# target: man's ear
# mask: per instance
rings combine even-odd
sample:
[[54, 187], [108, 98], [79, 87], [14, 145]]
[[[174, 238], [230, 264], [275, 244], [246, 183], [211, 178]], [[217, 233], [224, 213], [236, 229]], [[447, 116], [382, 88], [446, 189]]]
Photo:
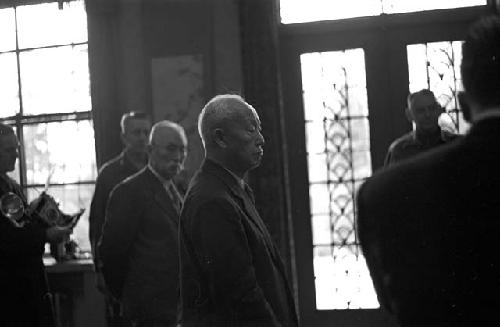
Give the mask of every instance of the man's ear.
[[220, 147], [222, 148], [226, 148], [227, 146], [225, 134], [223, 130], [219, 128], [218, 128], [213, 131], [213, 139], [216, 144]]
[[411, 111], [408, 106], [407, 108], [406, 106], [405, 111], [405, 115], [409, 122], [412, 123], [414, 121], [412, 112]]

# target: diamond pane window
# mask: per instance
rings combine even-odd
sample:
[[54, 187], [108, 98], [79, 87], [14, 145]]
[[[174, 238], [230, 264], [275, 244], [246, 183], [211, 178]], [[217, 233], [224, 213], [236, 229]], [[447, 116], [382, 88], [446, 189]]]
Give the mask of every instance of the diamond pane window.
[[344, 1], [322, 0], [280, 0], [280, 8], [281, 22], [285, 24], [294, 23], [300, 23], [325, 20], [333, 20], [367, 16], [377, 16], [383, 14], [389, 14], [415, 12], [428, 10], [457, 8], [486, 5], [487, 0], [404, 0], [354, 0]]
[[457, 95], [459, 91], [463, 90], [460, 72], [460, 64], [462, 57], [461, 47], [463, 41], [445, 41], [420, 44], [407, 45], [409, 78], [409, 89], [411, 93], [427, 88], [433, 91], [439, 103], [443, 106], [450, 117], [457, 131], [462, 134], [466, 132], [469, 126], [464, 120], [460, 108]]
[[47, 185], [48, 193], [58, 200], [62, 210], [69, 214], [78, 212], [82, 208], [87, 210], [74, 230], [73, 236], [82, 251], [91, 251], [88, 239], [88, 211], [97, 172], [95, 160], [95, 145], [91, 114], [90, 84], [88, 58], [87, 19], [83, 0], [63, 1], [61, 9], [56, 1], [43, 1], [43, 3], [9, 7], [0, 10], [0, 121], [14, 126], [21, 143], [20, 157], [14, 171], [8, 174], [18, 182], [25, 192], [29, 201], [34, 200]]
[[341, 309], [377, 308], [378, 304], [369, 273], [356, 234], [356, 225], [355, 194], [361, 182], [371, 175], [370, 140], [364, 54], [362, 48], [342, 51], [301, 54], [301, 62], [307, 154], [308, 154], [309, 189], [313, 243], [313, 257], [316, 291], [316, 306], [318, 310]]

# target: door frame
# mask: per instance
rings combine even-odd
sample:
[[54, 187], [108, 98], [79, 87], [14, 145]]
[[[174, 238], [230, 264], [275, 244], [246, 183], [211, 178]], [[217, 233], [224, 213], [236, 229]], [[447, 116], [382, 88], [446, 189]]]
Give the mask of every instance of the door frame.
[[365, 55], [366, 79], [369, 112], [372, 171], [381, 168], [388, 147], [392, 141], [410, 130], [411, 126], [404, 114], [406, 100], [409, 90], [406, 45], [418, 43], [459, 40], [463, 38], [470, 24], [479, 17], [492, 12], [490, 6], [475, 7], [360, 18], [299, 24], [281, 25], [279, 37], [280, 45], [280, 65], [283, 96], [285, 133], [288, 150], [286, 158], [288, 169], [290, 214], [293, 225], [293, 239], [295, 255], [294, 265], [294, 285], [298, 299], [299, 311], [302, 325], [310, 327], [337, 324], [344, 326], [395, 326], [395, 321], [380, 309], [317, 310], [315, 306], [315, 290], [313, 264], [312, 237], [308, 187], [308, 178], [301, 77], [300, 54], [312, 52], [334, 51], [356, 48], [363, 48]]

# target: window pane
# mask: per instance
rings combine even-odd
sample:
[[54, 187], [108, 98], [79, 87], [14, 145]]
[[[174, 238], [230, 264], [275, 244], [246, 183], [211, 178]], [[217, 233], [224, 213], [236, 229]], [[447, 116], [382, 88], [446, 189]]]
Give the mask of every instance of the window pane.
[[470, 126], [464, 120], [460, 109], [457, 95], [459, 91], [463, 90], [460, 72], [460, 65], [462, 57], [462, 53], [461, 49], [462, 41], [445, 41], [420, 44], [407, 45], [409, 80], [409, 88], [410, 92], [415, 92], [425, 88], [428, 88], [433, 91], [439, 103], [443, 106], [453, 122], [456, 130], [461, 133], [465, 133]]
[[384, 13], [389, 14], [421, 11], [425, 10], [454, 8], [474, 6], [487, 4], [487, 0], [417, 0], [351, 0], [347, 1], [319, 0], [280, 0], [280, 8], [281, 22], [285, 24], [294, 23], [299, 23], [326, 20], [333, 20], [357, 17], [370, 16], [376, 16]]
[[306, 138], [306, 146], [308, 155], [309, 191], [312, 229], [314, 242], [313, 247], [317, 309], [377, 308], [378, 304], [368, 270], [356, 237], [354, 200], [356, 191], [360, 183], [371, 174], [370, 139], [364, 55], [362, 48], [342, 51], [301, 54], [301, 60]]
[[9, 8], [5, 9], [0, 9], [0, 52], [14, 50], [16, 49], [15, 36], [16, 31], [15, 28], [15, 16], [13, 8]]
[[[13, 116], [19, 112], [19, 103], [18, 80], [17, 61], [15, 53], [4, 53], [0, 55], [0, 118]], [[0, 36], [3, 34], [0, 31]]]
[[366, 292], [367, 288], [372, 290], [373, 286], [370, 278], [366, 278], [369, 274], [365, 259], [361, 254], [358, 247], [350, 246], [336, 246], [332, 247], [322, 246], [315, 247], [314, 258], [315, 288], [316, 286], [316, 306], [318, 310], [344, 309], [359, 308], [376, 308], [379, 306], [375, 292]]
[[[47, 193], [53, 197], [59, 204], [60, 209], [67, 214], [72, 214], [76, 213], [81, 209], [85, 209], [84, 213], [80, 218], [79, 223], [74, 227], [73, 237], [82, 251], [90, 251], [90, 246], [88, 236], [88, 222], [89, 208], [94, 189], [94, 185], [66, 185], [64, 186], [52, 186], [48, 189]], [[43, 190], [43, 188], [28, 188], [28, 200], [31, 201], [35, 199]]]
[[24, 127], [24, 143], [26, 158], [27, 185], [39, 184], [44, 185], [50, 176], [50, 183], [71, 183], [83, 181], [93, 181], [96, 177], [95, 147], [93, 127], [90, 121], [68, 121], [64, 122], [59, 122], [43, 124], [29, 125]]
[[24, 115], [32, 115], [47, 113], [63, 113], [79, 111], [88, 111], [91, 107], [89, 75], [87, 45], [69, 46], [45, 49], [39, 49], [20, 53], [21, 77]]
[[19, 40], [19, 48], [30, 48], [53, 45], [60, 45], [83, 42], [87, 42], [87, 19], [83, 1], [64, 2], [63, 10], [59, 10], [56, 2], [18, 7], [17, 12]]

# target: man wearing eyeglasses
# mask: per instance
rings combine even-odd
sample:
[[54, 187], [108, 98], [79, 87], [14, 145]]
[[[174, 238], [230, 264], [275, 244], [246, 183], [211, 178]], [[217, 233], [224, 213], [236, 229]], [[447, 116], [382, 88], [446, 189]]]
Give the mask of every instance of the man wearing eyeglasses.
[[161, 121], [154, 125], [150, 135], [148, 148], [149, 158], [148, 165], [137, 173], [123, 181], [114, 188], [109, 198], [101, 240], [98, 248], [103, 265], [102, 269], [107, 286], [113, 295], [121, 301], [125, 316], [130, 319], [134, 327], [166, 327], [175, 326], [177, 322], [177, 303], [179, 290], [178, 224], [182, 200], [172, 180], [182, 170], [187, 150], [187, 139], [183, 128], [178, 124], [168, 121]]
[[442, 128], [438, 122], [439, 118], [445, 111], [436, 100], [433, 92], [427, 89], [423, 89], [409, 95], [407, 101], [408, 106], [405, 110], [407, 118], [414, 124], [416, 129], [395, 140], [391, 145], [386, 156], [384, 165], [387, 167], [402, 160], [407, 159], [421, 153], [446, 143], [458, 137], [454, 132], [454, 126], [443, 126]]
[[15, 169], [15, 164], [19, 154], [18, 151], [19, 143], [14, 131], [10, 126], [0, 123], [0, 264], [0, 285], [2, 305], [0, 312], [0, 326], [9, 326], [13, 327], [22, 326], [38, 327], [53, 326], [52, 308], [42, 259], [45, 242], [60, 242], [67, 238], [72, 231], [71, 227], [62, 227], [56, 226], [48, 227], [38, 220], [28, 215], [25, 209], [28, 205], [25, 197], [19, 185], [6, 174]]

